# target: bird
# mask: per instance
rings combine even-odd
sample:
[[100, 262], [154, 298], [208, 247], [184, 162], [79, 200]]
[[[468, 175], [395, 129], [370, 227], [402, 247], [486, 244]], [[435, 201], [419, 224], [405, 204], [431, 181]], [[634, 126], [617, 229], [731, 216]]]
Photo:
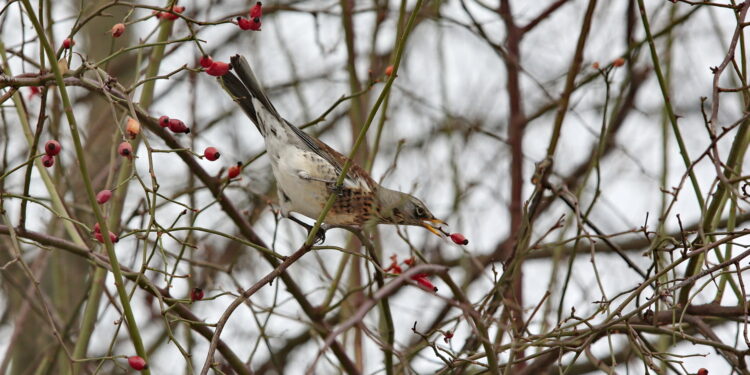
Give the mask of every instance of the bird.
[[[335, 202], [322, 222], [328, 227], [361, 227], [369, 223], [420, 226], [441, 237], [443, 221], [435, 217], [421, 200], [409, 194], [384, 187], [375, 181], [366, 170], [353, 162], [340, 187], [335, 184], [348, 158], [323, 142], [303, 131], [282, 117], [269, 99], [245, 58], [239, 54], [230, 58], [231, 70], [216, 78], [249, 118], [263, 137], [276, 183], [281, 214], [311, 230], [312, 226], [295, 217], [292, 212], [317, 220], [331, 194], [337, 194]], [[325, 235], [323, 230], [322, 237], [319, 241], [324, 241]]]

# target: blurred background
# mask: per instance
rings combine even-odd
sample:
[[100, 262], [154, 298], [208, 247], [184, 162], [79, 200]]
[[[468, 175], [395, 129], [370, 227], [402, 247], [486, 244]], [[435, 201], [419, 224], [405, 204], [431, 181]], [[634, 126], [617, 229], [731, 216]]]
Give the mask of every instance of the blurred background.
[[[224, 327], [208, 373], [300, 374], [304, 373], [469, 374], [612, 373], [697, 374], [702, 367], [714, 374], [747, 374], [746, 292], [746, 166], [748, 90], [744, 32], [747, 3], [636, 0], [278, 1], [263, 1], [260, 31], [240, 30], [235, 18], [246, 18], [255, 1], [206, 1], [152, 2], [0, 1], [0, 121], [1, 261], [1, 372], [14, 374], [125, 373], [131, 370], [125, 357], [145, 354], [153, 374], [201, 374], [217, 322]], [[352, 157], [385, 186], [414, 194], [469, 243], [465, 247], [416, 227], [379, 226], [355, 233], [342, 229], [328, 229], [325, 241], [287, 267], [278, 265], [303, 246], [308, 232], [278, 214], [275, 183], [260, 134], [214, 78], [202, 71], [198, 61], [204, 54], [224, 63], [235, 54], [245, 55], [281, 115], [346, 155], [372, 116], [365, 143]], [[92, 234], [99, 210], [120, 240], [113, 246], [127, 281], [123, 285], [145, 348], [137, 350], [104, 246]], [[41, 47], [48, 41], [63, 72], [81, 147], [77, 145], [47, 55]], [[439, 291], [428, 290], [389, 267], [394, 262], [402, 269], [433, 264], [426, 277]], [[44, 142], [56, 138], [63, 148], [50, 169], [40, 165]], [[182, 119], [191, 133], [178, 135], [158, 126], [159, 116]], [[236, 297], [275, 269], [282, 271], [243, 302]], [[86, 189], [115, 191], [112, 200], [96, 209]], [[128, 115], [140, 119], [142, 132], [132, 141], [124, 134]], [[121, 141], [132, 143], [137, 157], [129, 160], [116, 153]], [[207, 146], [217, 147], [222, 157], [212, 162], [200, 157]], [[226, 169], [240, 161], [240, 179], [226, 181]], [[116, 39], [110, 29], [123, 22], [126, 31]], [[204, 298], [190, 300], [195, 287], [204, 290]], [[66, 38], [76, 41], [71, 49], [60, 48]]]

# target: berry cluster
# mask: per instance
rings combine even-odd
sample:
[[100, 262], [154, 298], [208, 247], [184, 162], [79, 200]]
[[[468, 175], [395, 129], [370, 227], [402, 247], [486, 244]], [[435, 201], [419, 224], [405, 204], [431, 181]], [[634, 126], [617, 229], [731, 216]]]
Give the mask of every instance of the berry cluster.
[[247, 30], [260, 31], [261, 27], [262, 8], [262, 4], [259, 0], [249, 11], [249, 18], [237, 17], [237, 23], [241, 30]]
[[53, 166], [55, 162], [55, 156], [61, 152], [62, 148], [59, 142], [55, 140], [50, 140], [45, 143], [44, 151], [45, 149], [45, 154], [41, 160], [44, 167], [49, 168]]

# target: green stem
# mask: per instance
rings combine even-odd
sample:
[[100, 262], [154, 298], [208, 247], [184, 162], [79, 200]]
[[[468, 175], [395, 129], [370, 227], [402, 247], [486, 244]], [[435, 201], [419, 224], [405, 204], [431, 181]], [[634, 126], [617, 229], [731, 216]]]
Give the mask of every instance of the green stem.
[[[50, 66], [53, 71], [66, 117], [68, 121], [81, 175], [83, 180], [89, 202], [103, 233], [108, 233], [108, 226], [96, 201], [95, 194], [92, 186], [84, 151], [80, 136], [76, 119], [73, 113], [73, 108], [59, 66], [52, 62]], [[112, 243], [108, 235], [104, 235], [105, 244], [116, 285], [117, 292], [120, 299], [130, 335], [137, 354], [148, 362], [147, 355], [124, 285], [121, 269]], [[55, 54], [29, 0], [21, 0], [27, 12], [28, 17], [32, 23], [47, 56], [50, 61], [56, 61]], [[147, 375], [151, 372], [146, 369], [142, 372]]]

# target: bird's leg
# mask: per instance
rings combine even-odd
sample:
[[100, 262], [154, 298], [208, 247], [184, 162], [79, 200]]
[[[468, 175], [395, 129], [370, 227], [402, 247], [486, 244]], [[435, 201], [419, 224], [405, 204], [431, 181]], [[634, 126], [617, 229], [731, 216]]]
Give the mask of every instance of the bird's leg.
[[[315, 239], [315, 244], [322, 244], [325, 240], [326, 237], [325, 234], [326, 231], [323, 225], [321, 225], [316, 234]], [[301, 220], [290, 214], [287, 217], [294, 222], [302, 226], [307, 229], [308, 235], [313, 230], [313, 226], [306, 223]]]

